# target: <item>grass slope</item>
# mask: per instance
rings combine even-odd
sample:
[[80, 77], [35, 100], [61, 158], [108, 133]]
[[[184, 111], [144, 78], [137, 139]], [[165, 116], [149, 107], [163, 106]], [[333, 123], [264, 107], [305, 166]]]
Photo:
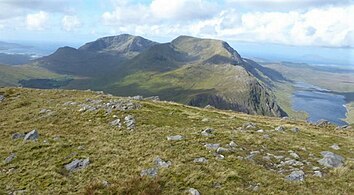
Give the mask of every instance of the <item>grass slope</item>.
[[[350, 194], [354, 194], [354, 164], [353, 160], [354, 140], [353, 131], [334, 131], [334, 127], [320, 128], [298, 121], [285, 121], [275, 118], [249, 115], [227, 111], [196, 108], [169, 102], [131, 101], [142, 105], [140, 109], [128, 111], [114, 111], [108, 114], [102, 110], [79, 112], [80, 104], [89, 104], [94, 100], [101, 100], [106, 103], [112, 100], [126, 101], [128, 99], [84, 91], [48, 90], [37, 90], [10, 88], [0, 88], [0, 93], [6, 97], [0, 104], [0, 156], [3, 160], [11, 153], [16, 153], [16, 158], [8, 164], [0, 163], [0, 194], [23, 190], [30, 194], [182, 194], [191, 187], [198, 189], [203, 194]], [[284, 177], [291, 172], [291, 167], [276, 168], [279, 161], [273, 158], [268, 161], [263, 158], [267, 153], [292, 158], [287, 151], [292, 150], [300, 155], [299, 161], [309, 162], [300, 168], [307, 174], [304, 182], [285, 182]], [[332, 151], [346, 158], [346, 166], [335, 169], [326, 169], [316, 162], [320, 157], [320, 151]], [[238, 145], [234, 151], [224, 155], [225, 159], [219, 160], [202, 145], [206, 143], [219, 143], [224, 146], [234, 140]], [[159, 169], [157, 178], [140, 177], [141, 170], [154, 166], [153, 161], [158, 156], [173, 163], [171, 167]], [[137, 122], [135, 130], [129, 131], [124, 127], [120, 129], [108, 125], [116, 117], [122, 119], [128, 115], [133, 115]], [[91, 164], [84, 169], [71, 173], [63, 171], [63, 166], [76, 158], [86, 158], [90, 158]], [[11, 135], [16, 132], [24, 133], [37, 128], [40, 135], [39, 141], [27, 142], [11, 139]], [[214, 136], [206, 137], [200, 135], [200, 131], [208, 126], [215, 129]], [[247, 122], [257, 123], [257, 128], [253, 130], [239, 130]], [[313, 166], [319, 166], [324, 174], [323, 178], [313, 176]], [[240, 159], [249, 155], [252, 150], [261, 152], [252, 161]], [[179, 134], [185, 137], [180, 141], [167, 141], [166, 136]], [[208, 163], [200, 164], [192, 162], [196, 157], [204, 157], [208, 159]], [[272, 131], [280, 124], [288, 129], [284, 132]], [[298, 133], [293, 133], [289, 129], [296, 126], [302, 130]], [[337, 144], [342, 148], [335, 152], [329, 146]], [[50, 109], [52, 114], [40, 114], [41, 109]], [[108, 181], [111, 185], [105, 187], [101, 181]], [[264, 129], [265, 133], [257, 133], [256, 129]], [[76, 105], [64, 104], [69, 101], [76, 102]], [[255, 186], [259, 186], [257, 193], [252, 190]], [[269, 135], [270, 139], [265, 139], [264, 134]], [[57, 135], [61, 139], [54, 139]]]
[[20, 80], [29, 79], [56, 79], [63, 78], [65, 77], [51, 72], [43, 68], [38, 67], [34, 66], [24, 65], [20, 66], [16, 66], [0, 65], [0, 87], [9, 86], [17, 86], [20, 84], [18, 83]]

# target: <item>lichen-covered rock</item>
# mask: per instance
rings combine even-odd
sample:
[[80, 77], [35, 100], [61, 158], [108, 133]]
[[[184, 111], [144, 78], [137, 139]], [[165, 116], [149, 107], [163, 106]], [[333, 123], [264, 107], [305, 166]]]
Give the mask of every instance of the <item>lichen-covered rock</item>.
[[198, 163], [206, 163], [209, 161], [207, 159], [203, 157], [201, 157], [194, 159], [193, 162]]
[[160, 158], [161, 157], [156, 157], [154, 161], [156, 165], [157, 166], [161, 168], [167, 168], [171, 166], [173, 164], [169, 161], [165, 161]]
[[128, 130], [131, 130], [135, 128], [135, 122], [136, 124], [135, 118], [131, 115], [129, 115], [124, 118], [124, 123], [125, 123]]
[[142, 170], [140, 174], [140, 176], [145, 176], [156, 177], [158, 173], [158, 169], [154, 167], [155, 168], [150, 168]]

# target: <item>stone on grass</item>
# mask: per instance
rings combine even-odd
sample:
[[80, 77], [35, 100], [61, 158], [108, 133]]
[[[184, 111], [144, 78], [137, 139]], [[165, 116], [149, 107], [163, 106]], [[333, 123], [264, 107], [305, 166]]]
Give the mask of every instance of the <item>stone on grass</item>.
[[85, 158], [87, 159], [75, 159], [71, 162], [68, 164], [67, 164], [64, 166], [66, 170], [70, 172], [79, 170], [87, 167], [90, 163], [89, 158]]
[[221, 147], [217, 148], [216, 152], [219, 154], [224, 154], [229, 152], [229, 149]]
[[210, 120], [208, 118], [204, 118], [203, 117], [202, 122], [208, 122]]
[[176, 135], [172, 136], [167, 136], [167, 140], [170, 141], [179, 141], [183, 139], [183, 136], [179, 135]]
[[116, 119], [110, 122], [111, 127], [112, 126], [116, 127], [121, 128], [121, 120], [120, 119]]
[[304, 181], [305, 177], [305, 173], [303, 171], [299, 170], [300, 171], [295, 171], [291, 172], [291, 174], [285, 177], [286, 180], [291, 181]]
[[189, 188], [188, 193], [191, 195], [200, 195], [199, 191], [198, 190], [193, 188]]
[[291, 128], [291, 131], [295, 133], [301, 132], [299, 131], [301, 130], [297, 127], [293, 127], [295, 128]]
[[258, 133], [264, 133], [264, 130], [262, 129], [255, 131]]
[[228, 145], [232, 148], [237, 147], [237, 144], [233, 141], [231, 141]]
[[314, 176], [318, 177], [322, 177], [323, 175], [321, 171], [316, 170], [315, 172], [314, 170]]
[[340, 148], [338, 144], [334, 144], [331, 146], [330, 147], [335, 150], [339, 150]]
[[212, 136], [212, 134], [214, 131], [215, 130], [211, 128], [207, 128], [203, 130], [202, 129], [201, 135], [204, 136]]
[[37, 140], [39, 137], [38, 131], [36, 129], [34, 130], [33, 130], [27, 133], [24, 138], [24, 141], [35, 140]]
[[333, 153], [333, 152], [328, 151], [324, 151], [320, 153], [323, 157], [322, 159], [318, 160], [318, 163], [324, 166], [329, 168], [333, 168], [342, 167], [344, 164], [345, 159], [341, 156]]
[[256, 128], [256, 124], [251, 122], [246, 122], [248, 123], [243, 124], [242, 128], [247, 130], [250, 129], [255, 129]]
[[158, 169], [154, 167], [155, 168], [150, 168], [142, 170], [140, 174], [140, 176], [143, 176], [156, 177], [158, 173]]
[[16, 154], [15, 153], [11, 153], [4, 161], [4, 164], [7, 164], [14, 160], [16, 158]]
[[299, 159], [300, 157], [297, 153], [293, 152], [290, 152], [290, 156], [291, 156], [295, 159]]
[[135, 118], [131, 115], [129, 115], [124, 118], [124, 122], [126, 125], [128, 130], [134, 129], [135, 127], [135, 122], [136, 124]]
[[322, 120], [318, 120], [315, 125], [319, 127], [326, 127], [332, 124], [328, 121], [327, 120], [321, 119]]
[[216, 143], [218, 144], [205, 144], [204, 147], [205, 147], [209, 150], [217, 150], [220, 146], [220, 144]]
[[274, 129], [277, 131], [285, 131], [285, 128], [283, 126], [279, 126]]
[[166, 168], [170, 167], [172, 163], [170, 161], [166, 161], [162, 160], [159, 156], [157, 157], [156, 157], [154, 161], [157, 167]]
[[0, 95], [0, 102], [1, 102], [5, 99], [4, 95]]
[[209, 161], [207, 159], [203, 157], [201, 157], [194, 159], [193, 162], [198, 163], [206, 163]]
[[25, 137], [25, 134], [18, 133], [14, 133], [13, 135], [12, 133], [12, 138], [13, 140], [22, 139]]

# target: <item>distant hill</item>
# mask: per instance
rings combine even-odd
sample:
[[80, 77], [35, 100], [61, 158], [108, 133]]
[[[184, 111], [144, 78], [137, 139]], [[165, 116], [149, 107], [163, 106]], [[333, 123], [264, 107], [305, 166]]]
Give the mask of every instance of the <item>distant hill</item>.
[[209, 105], [223, 109], [229, 109], [254, 114], [259, 114], [273, 116], [285, 116], [286, 114], [278, 105], [271, 89], [273, 82], [284, 80], [281, 74], [275, 71], [261, 66], [249, 59], [244, 59], [225, 41], [210, 39], [203, 39], [187, 36], [181, 36], [168, 43], [161, 44], [136, 36], [124, 34], [116, 36], [105, 37], [83, 45], [78, 49], [67, 47], [60, 48], [51, 55], [35, 60], [33, 64], [59, 74], [71, 75], [77, 78], [70, 82], [65, 88], [102, 90], [117, 95], [131, 96], [138, 94], [148, 96], [157, 95], [164, 99], [201, 107]]

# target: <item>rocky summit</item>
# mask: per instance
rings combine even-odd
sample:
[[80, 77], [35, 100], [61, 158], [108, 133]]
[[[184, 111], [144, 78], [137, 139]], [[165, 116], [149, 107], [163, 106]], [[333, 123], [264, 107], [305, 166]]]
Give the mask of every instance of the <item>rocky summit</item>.
[[0, 88], [0, 93], [3, 99], [0, 103], [0, 194], [155, 194], [334, 194], [354, 194], [354, 133], [352, 128], [342, 131], [335, 130], [335, 126], [325, 123], [320, 125], [294, 120], [282, 120], [281, 118], [252, 115], [223, 110], [193, 107], [172, 102], [160, 101], [156, 98], [144, 98], [140, 96], [120, 97], [93, 91], [65, 90], [46, 90], [15, 88]]

